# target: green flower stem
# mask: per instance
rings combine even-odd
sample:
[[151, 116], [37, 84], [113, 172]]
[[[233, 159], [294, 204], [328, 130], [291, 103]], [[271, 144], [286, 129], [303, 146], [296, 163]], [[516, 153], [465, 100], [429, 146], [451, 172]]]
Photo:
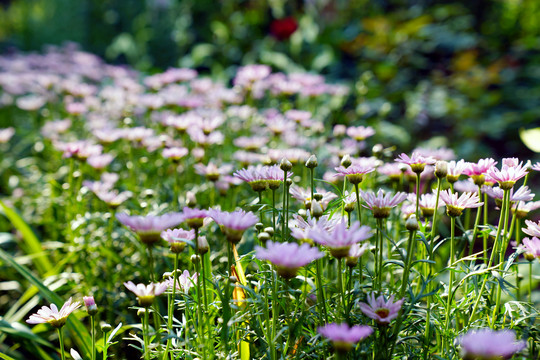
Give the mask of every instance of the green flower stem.
[[421, 177], [420, 173], [417, 173], [416, 176], [416, 207], [415, 214], [417, 219], [420, 220], [419, 207], [420, 188], [420, 177]]
[[[446, 332], [448, 332], [450, 321], [450, 314], [453, 295], [454, 275], [454, 271], [450, 270], [449, 278], [448, 291], [447, 303], [446, 316], [445, 326]], [[451, 228], [450, 251], [450, 260], [448, 266], [450, 268], [452, 267], [455, 261], [455, 225], [456, 217], [451, 215]]]
[[351, 300], [352, 292], [353, 272], [353, 267], [348, 267], [348, 272], [347, 291], [347, 314], [349, 313], [351, 306], [352, 302]]
[[168, 323], [167, 327], [169, 331], [169, 336], [163, 358], [163, 360], [167, 359], [172, 340], [173, 330], [172, 325], [174, 314], [174, 305], [176, 289], [177, 279], [178, 262], [179, 254], [175, 252], [175, 256], [173, 272], [173, 284], [172, 293], [169, 298], [168, 319]]
[[103, 334], [103, 360], [107, 360], [107, 352], [108, 348], [107, 335], [107, 331], [104, 331]]
[[[203, 358], [206, 358], [206, 351], [205, 336], [203, 322], [202, 310], [203, 306], [201, 298], [202, 289], [201, 282], [202, 275], [200, 270], [202, 259], [198, 259], [198, 261], [195, 261], [195, 265], [197, 276], [196, 286], [197, 288], [197, 326], [199, 334], [199, 341], [202, 342], [203, 348]], [[195, 237], [194, 239], [195, 255], [199, 257], [198, 236], [198, 228], [195, 228]], [[228, 242], [229, 250], [231, 245]], [[227, 286], [227, 294], [229, 289], [228, 285]], [[227, 280], [227, 285], [229, 283]]]
[[346, 308], [345, 292], [344, 291], [343, 284], [342, 263], [343, 259], [339, 258], [337, 259], [338, 265], [338, 287], [341, 297], [341, 308], [345, 315], [345, 318], [348, 323], [348, 312]]
[[354, 185], [355, 187], [356, 199], [357, 205], [358, 219], [360, 223], [362, 223], [361, 208], [359, 192], [359, 185], [358, 183]]
[[[469, 250], [469, 255], [470, 257], [473, 253], [474, 247], [477, 235], [478, 235], [478, 228], [481, 216], [482, 211], [482, 207], [478, 207], [473, 230], [472, 239]], [[482, 197], [481, 186], [478, 186], [478, 195], [479, 199]]]
[[286, 237], [286, 223], [287, 223], [286, 219], [288, 216], [288, 212], [286, 208], [288, 187], [286, 183], [287, 177], [287, 171], [284, 171], [284, 175], [283, 186], [284, 189], [283, 194], [283, 199], [282, 212], [283, 210], [282, 219], [282, 241], [285, 241]]
[[143, 329], [144, 349], [144, 354], [145, 360], [149, 360], [150, 359], [149, 348], [149, 321], [148, 316], [149, 308], [145, 308], [144, 314], [143, 325]]
[[65, 360], [64, 345], [64, 341], [63, 334], [61, 326], [60, 328], [57, 328], [59, 340], [60, 345], [60, 349], [61, 359], [64, 360]]
[[92, 360], [94, 360], [96, 359], [96, 355], [95, 338], [95, 316], [93, 315], [91, 315], [91, 328], [92, 346]]
[[153, 247], [154, 246], [151, 245], [147, 246], [148, 252], [148, 268], [150, 281], [153, 283], [155, 282], [155, 276], [154, 271], [155, 273], [154, 264], [153, 251]]
[[[491, 255], [489, 261], [487, 265], [487, 270], [491, 267], [496, 253], [497, 247], [498, 242], [499, 244], [501, 233], [502, 227], [501, 225], [506, 217], [506, 206], [507, 196], [508, 190], [504, 190], [503, 202], [499, 220], [499, 225], [497, 229], [496, 237], [494, 243]], [[485, 289], [489, 273], [488, 271], [484, 276], [484, 278], [479, 292], [477, 298], [475, 302], [468, 321], [467, 324], [471, 324], [473, 319], [476, 314], [476, 311], [481, 298]]]
[[263, 218], [262, 208], [263, 200], [262, 195], [262, 191], [260, 191], [258, 192], [259, 196], [259, 214], [260, 222], [263, 223], [264, 223]]
[[[314, 168], [310, 168], [310, 181], [311, 199], [310, 197], [312, 203], [314, 200]], [[310, 211], [311, 213], [311, 208]]]
[[[506, 200], [504, 204], [506, 208], [505, 211], [505, 217], [503, 233], [503, 238], [502, 236], [499, 252], [499, 270], [501, 278], [503, 277], [503, 270], [505, 253], [509, 243], [510, 239], [507, 230], [508, 220], [510, 212], [510, 191], [505, 189], [505, 196]], [[495, 325], [496, 317], [499, 313], [502, 291], [502, 287], [497, 285], [497, 290], [496, 305], [493, 312], [493, 325]], [[510, 233], [512, 232], [512, 228], [515, 220], [515, 215], [512, 219], [512, 224], [510, 227]]]
[[326, 304], [324, 289], [322, 281], [322, 259], [317, 259], [316, 262], [316, 284], [318, 297], [318, 301], [317, 301], [319, 308], [319, 312], [324, 314], [324, 317], [325, 323], [328, 323], [328, 315], [327, 311]]
[[528, 302], [532, 304], [532, 266], [532, 262], [529, 262], [529, 266], [528, 281]]
[[[278, 343], [277, 334], [277, 323], [279, 319], [279, 314], [278, 297], [277, 290], [278, 292], [277, 279], [277, 275], [276, 271], [272, 271], [272, 284], [273, 288], [272, 293], [272, 334], [271, 341]], [[277, 352], [274, 346], [274, 358], [277, 358]]]
[[[520, 232], [521, 226], [521, 222], [519, 218], [518, 216], [517, 218], [517, 206], [516, 209], [516, 222], [515, 233], [516, 245], [519, 246], [521, 242]], [[521, 293], [521, 290], [519, 278], [519, 261], [516, 267], [515, 265], [516, 292], [516, 299], [519, 301]]]
[[400, 293], [399, 292], [399, 297], [400, 299], [404, 297], [406, 288], [407, 286], [410, 269], [412, 261], [413, 246], [415, 239], [416, 231], [410, 231], [409, 233], [409, 237], [407, 245], [407, 253], [405, 262], [405, 266], [403, 271], [403, 275]]
[[380, 293], [382, 291], [383, 275], [383, 219], [377, 219], [377, 233], [378, 241], [377, 239], [378, 252], [377, 256], [379, 257], [378, 262], [378, 269], [377, 273], [378, 281], [378, 289]]
[[[231, 286], [229, 279], [225, 279], [226, 283], [225, 287], [225, 291], [223, 303], [223, 321], [221, 337], [222, 343], [224, 344], [226, 353], [228, 353], [229, 349], [229, 335], [228, 322], [231, 317], [231, 308], [229, 302], [231, 294]], [[228, 267], [227, 272], [230, 278], [231, 275], [231, 271], [233, 263], [233, 256], [232, 252], [231, 243], [227, 241]]]
[[[430, 236], [429, 253], [429, 261], [433, 255], [434, 243], [437, 225], [438, 208], [440, 196], [442, 185], [442, 179], [438, 177], [437, 182], [437, 187], [435, 209], [434, 214], [433, 212], [432, 228]], [[426, 359], [429, 352], [430, 336], [430, 327], [431, 305], [432, 296], [430, 294], [427, 298], [426, 309], [425, 343], [424, 359]], [[433, 263], [425, 264], [426, 274], [425, 272], [425, 277], [427, 280], [429, 276], [433, 271]], [[431, 292], [432, 287], [432, 283], [430, 281], [427, 286], [428, 293]]]
[[[487, 228], [488, 222], [488, 196], [486, 192], [484, 195], [484, 201], [483, 220], [484, 226], [486, 226]], [[488, 234], [484, 232], [483, 237], [483, 252], [484, 262], [488, 260], [487, 251], [488, 245], [487, 241], [488, 239]]]
[[276, 193], [275, 189], [272, 189], [272, 221], [273, 221], [272, 223], [274, 231], [274, 233], [277, 233], [276, 224], [276, 205], [275, 207], [276, 201], [276, 196], [275, 198]]

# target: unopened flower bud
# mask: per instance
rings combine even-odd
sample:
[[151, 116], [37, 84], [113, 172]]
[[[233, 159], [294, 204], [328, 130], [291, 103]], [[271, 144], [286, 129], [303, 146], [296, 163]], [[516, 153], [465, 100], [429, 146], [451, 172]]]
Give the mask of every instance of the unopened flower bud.
[[323, 194], [317, 193], [315, 193], [314, 196], [313, 196], [316, 201], [320, 202], [323, 198]]
[[[299, 209], [298, 211], [298, 215], [302, 217], [302, 218], [306, 218], [307, 214], [307, 211], [304, 209]], [[311, 202], [310, 204], [310, 209], [311, 207]]]
[[349, 213], [350, 213], [355, 210], [355, 202], [347, 202], [349, 203], [345, 203], [344, 208], [345, 211]]
[[260, 242], [264, 243], [269, 240], [271, 239], [271, 237], [269, 233], [265, 232], [262, 232], [257, 235], [259, 236], [257, 236]]
[[140, 308], [139, 310], [138, 308], [137, 315], [140, 317], [144, 317], [146, 310], [146, 308]]
[[191, 208], [192, 208], [196, 207], [197, 203], [197, 200], [195, 195], [196, 194], [191, 191], [188, 191], [186, 194], [186, 205]]
[[100, 325], [101, 329], [102, 332], [107, 333], [111, 331], [112, 330], [112, 326], [110, 324], [106, 323], [103, 323]]
[[323, 210], [321, 205], [318, 201], [314, 200], [311, 205], [311, 215], [317, 219], [321, 217], [323, 214]]
[[193, 264], [196, 264], [200, 262], [200, 257], [201, 256], [193, 254], [195, 255], [192, 255], [190, 259]]
[[306, 163], [305, 164], [306, 167], [310, 169], [316, 168], [318, 166], [318, 162], [316, 157], [315, 155], [311, 155], [308, 159]]
[[199, 236], [198, 239], [198, 251], [200, 255], [203, 255], [209, 251], [209, 245], [207, 240], [205, 236]]
[[406, 229], [410, 231], [416, 231], [419, 229], [419, 225], [416, 216], [413, 214], [407, 219], [406, 224]]
[[275, 235], [274, 234], [274, 228], [270, 227], [266, 227], [264, 230], [264, 232], [268, 233], [271, 236]]
[[280, 169], [286, 172], [291, 170], [293, 166], [291, 162], [288, 159], [284, 158], [283, 158], [280, 163]]
[[349, 154], [346, 154], [342, 159], [341, 161], [341, 165], [346, 168], [347, 168], [352, 165], [352, 162], [351, 158]]
[[372, 151], [373, 155], [376, 156], [380, 155], [383, 152], [384, 148], [381, 144], [377, 144], [373, 146]]
[[437, 161], [435, 165], [435, 174], [437, 178], [441, 179], [447, 176], [448, 170], [448, 164], [446, 161], [440, 160], [441, 161]]
[[291, 186], [293, 182], [291, 178], [287, 178], [286, 180], [286, 184], [288, 188], [289, 187]]
[[260, 231], [264, 229], [264, 224], [262, 223], [256, 223], [255, 225], [255, 229], [258, 231]]
[[87, 309], [88, 314], [92, 316], [93, 316], [98, 313], [98, 309], [97, 307], [93, 296], [86, 296], [82, 298]]

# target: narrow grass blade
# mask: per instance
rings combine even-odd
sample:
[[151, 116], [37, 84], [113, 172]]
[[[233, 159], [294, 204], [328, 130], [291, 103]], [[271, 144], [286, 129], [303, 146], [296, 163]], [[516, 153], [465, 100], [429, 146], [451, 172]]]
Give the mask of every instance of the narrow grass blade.
[[[28, 281], [33, 285], [37, 287], [40, 293], [45, 299], [51, 303], [55, 303], [58, 307], [62, 306], [64, 302], [60, 297], [50, 290], [25, 267], [17, 263], [12, 256], [0, 248], [0, 258], [11, 266]], [[75, 342], [85, 358], [91, 358], [91, 338], [89, 333], [80, 320], [73, 316], [70, 316], [67, 321], [67, 327], [74, 342]]]
[[38, 272], [43, 275], [52, 268], [52, 265], [45, 253], [38, 238], [30, 227], [15, 210], [9, 207], [3, 202], [0, 199], [0, 208], [2, 212], [9, 220], [12, 224], [22, 235], [24, 243], [24, 249], [27, 254], [36, 256], [33, 259]]

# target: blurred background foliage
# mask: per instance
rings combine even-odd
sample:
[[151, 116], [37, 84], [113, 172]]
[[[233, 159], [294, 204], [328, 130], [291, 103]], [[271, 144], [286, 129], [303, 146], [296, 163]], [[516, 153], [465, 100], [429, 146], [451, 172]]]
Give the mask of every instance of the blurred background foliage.
[[113, 63], [130, 65], [140, 70], [152, 73], [171, 67], [192, 67], [203, 73], [229, 81], [239, 65], [254, 63], [270, 64], [275, 70], [287, 72], [306, 71], [321, 73], [333, 80], [348, 83], [354, 91], [343, 111], [346, 119], [370, 124], [404, 151], [424, 140], [434, 146], [452, 146], [460, 156], [473, 160], [487, 156], [516, 156], [531, 158], [535, 155], [519, 140], [519, 129], [539, 127], [540, 104], [540, 0], [308, 0], [302, 1], [264, 0], [4, 0], [0, 2], [0, 48], [4, 53], [17, 49], [25, 51], [41, 50], [46, 44], [61, 44], [67, 41], [77, 42], [85, 50], [96, 54]]

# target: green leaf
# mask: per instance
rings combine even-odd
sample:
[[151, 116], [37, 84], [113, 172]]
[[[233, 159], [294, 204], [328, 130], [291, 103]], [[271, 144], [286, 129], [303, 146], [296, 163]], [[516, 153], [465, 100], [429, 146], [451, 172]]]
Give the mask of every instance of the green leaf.
[[30, 227], [15, 210], [4, 204], [4, 202], [0, 201], [0, 208], [2, 212], [9, 220], [16, 229], [22, 234], [24, 243], [24, 251], [29, 255], [34, 255], [33, 260], [37, 269], [40, 274], [44, 274], [52, 268], [52, 265], [42, 248], [41, 243]]
[[537, 153], [540, 153], [540, 127], [537, 128], [525, 130], [520, 128], [520, 137], [523, 143], [531, 150]]
[[[11, 266], [28, 281], [33, 285], [37, 287], [40, 293], [49, 303], [54, 303], [60, 308], [65, 302], [57, 295], [49, 289], [25, 267], [17, 263], [13, 257], [2, 249], [0, 249], [0, 258]], [[91, 358], [91, 337], [84, 325], [74, 316], [68, 317], [66, 326], [71, 334], [71, 337], [83, 354], [85, 358]]]

